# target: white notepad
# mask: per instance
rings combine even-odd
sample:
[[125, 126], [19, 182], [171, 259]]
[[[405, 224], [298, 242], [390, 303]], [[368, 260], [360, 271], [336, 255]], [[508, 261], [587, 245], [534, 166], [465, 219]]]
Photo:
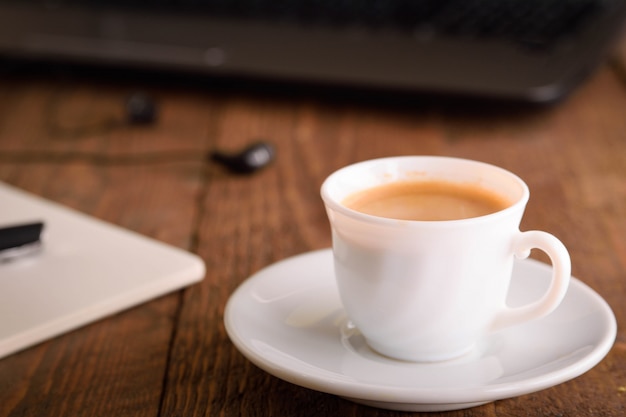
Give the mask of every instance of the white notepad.
[[99, 220], [4, 184], [0, 182], [0, 227], [39, 221], [44, 221], [41, 252], [0, 264], [0, 358], [106, 316], [201, 280], [205, 273], [204, 263], [198, 256]]

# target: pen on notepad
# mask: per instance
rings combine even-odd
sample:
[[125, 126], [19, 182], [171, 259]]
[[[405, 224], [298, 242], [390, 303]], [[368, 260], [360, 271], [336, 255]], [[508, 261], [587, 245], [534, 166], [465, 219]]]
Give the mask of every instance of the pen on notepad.
[[36, 221], [22, 224], [0, 227], [0, 262], [6, 261], [37, 252], [41, 247], [41, 233], [44, 226], [44, 222]]

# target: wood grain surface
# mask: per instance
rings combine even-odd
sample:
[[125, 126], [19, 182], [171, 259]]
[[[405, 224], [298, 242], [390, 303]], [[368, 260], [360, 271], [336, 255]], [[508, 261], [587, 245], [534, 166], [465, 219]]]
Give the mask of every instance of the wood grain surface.
[[[462, 416], [626, 416], [626, 231], [626, 77], [619, 50], [614, 59], [602, 67], [568, 99], [552, 107], [528, 109], [473, 103], [460, 105], [423, 100], [395, 103], [374, 96], [348, 99], [295, 93], [249, 92], [242, 88], [221, 89], [91, 77], [5, 74], [0, 79], [0, 180], [102, 219], [199, 254], [207, 264], [206, 278], [200, 283], [55, 338], [0, 360], [0, 416], [367, 416], [390, 417], [410, 414], [371, 408], [291, 384], [267, 374], [246, 360], [228, 339], [223, 324], [224, 307], [232, 291], [254, 272], [288, 256], [330, 246], [330, 229], [318, 191], [323, 179], [337, 168], [360, 160], [393, 155], [426, 154], [473, 158], [498, 165], [517, 173], [530, 185], [531, 197], [521, 230], [542, 229], [557, 235], [571, 251], [573, 274], [596, 290], [611, 306], [618, 320], [618, 337], [612, 350], [599, 365], [576, 379], [542, 391], [469, 409], [431, 415]], [[250, 176], [233, 175], [206, 158], [211, 149], [236, 150], [257, 139], [265, 139], [276, 145], [276, 160], [270, 167]], [[152, 95], [159, 105], [156, 123], [138, 127], [125, 122], [123, 108], [124, 99], [138, 88]]]

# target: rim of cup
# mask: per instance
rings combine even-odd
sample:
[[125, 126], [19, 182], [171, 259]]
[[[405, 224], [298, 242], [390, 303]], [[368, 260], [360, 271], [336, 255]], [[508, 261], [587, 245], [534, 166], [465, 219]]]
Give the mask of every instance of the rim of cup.
[[[527, 184], [518, 176], [510, 171], [492, 164], [476, 160], [443, 156], [412, 155], [404, 156], [385, 157], [361, 161], [343, 167], [330, 174], [324, 181], [320, 190], [322, 199], [328, 208], [354, 219], [384, 225], [447, 225], [492, 220], [496, 217], [501, 217], [526, 205], [530, 194]], [[425, 168], [416, 167], [411, 171], [398, 169], [402, 164], [417, 163], [432, 165], [442, 165], [449, 166], [453, 164], [464, 168], [466, 173], [470, 166], [477, 172], [483, 175], [473, 174], [473, 179], [464, 181], [469, 184], [481, 186], [509, 199], [512, 203], [504, 209], [486, 215], [461, 219], [447, 220], [413, 220], [395, 219], [368, 214], [349, 208], [342, 204], [343, 199], [354, 193], [381, 185], [402, 181], [441, 180], [459, 183], [463, 183], [462, 174], [456, 173], [455, 180], [440, 173], [425, 172]], [[361, 174], [375, 166], [383, 172], [376, 173], [369, 172], [378, 178], [376, 183], [360, 186], [354, 184], [365, 181], [357, 179], [350, 182], [351, 191], [337, 191], [340, 176], [353, 175], [358, 169]], [[384, 172], [385, 167], [395, 166], [393, 171]], [[508, 188], [503, 182], [508, 181]]]

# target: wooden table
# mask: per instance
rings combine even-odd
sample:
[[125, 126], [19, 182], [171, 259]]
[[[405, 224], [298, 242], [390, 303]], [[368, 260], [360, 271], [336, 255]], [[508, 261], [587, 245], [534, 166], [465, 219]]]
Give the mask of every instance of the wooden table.
[[[91, 77], [3, 75], [0, 81], [0, 180], [126, 228], [201, 255], [208, 270], [203, 282], [86, 326], [0, 360], [0, 416], [399, 416], [405, 413], [372, 408], [287, 383], [260, 370], [241, 355], [227, 337], [223, 322], [224, 307], [231, 293], [253, 273], [286, 257], [330, 246], [330, 231], [318, 190], [324, 178], [337, 168], [361, 160], [392, 155], [431, 154], [477, 159], [502, 166], [526, 179], [532, 194], [521, 230], [542, 229], [557, 235], [571, 251], [573, 273], [608, 301], [618, 320], [617, 343], [603, 361], [584, 375], [552, 388], [466, 410], [443, 413], [452, 416], [621, 416], [626, 414], [626, 238], [626, 85], [619, 52], [613, 62], [603, 66], [567, 100], [553, 107], [530, 110], [471, 105], [457, 106], [428, 101], [394, 104], [297, 94], [248, 93], [243, 89], [217, 89]], [[257, 139], [267, 139], [275, 145], [278, 157], [270, 167], [251, 176], [234, 176], [205, 158], [212, 149], [236, 150]], [[155, 97], [159, 106], [158, 121], [148, 126], [125, 124], [122, 104], [129, 93], [140, 88]]]

